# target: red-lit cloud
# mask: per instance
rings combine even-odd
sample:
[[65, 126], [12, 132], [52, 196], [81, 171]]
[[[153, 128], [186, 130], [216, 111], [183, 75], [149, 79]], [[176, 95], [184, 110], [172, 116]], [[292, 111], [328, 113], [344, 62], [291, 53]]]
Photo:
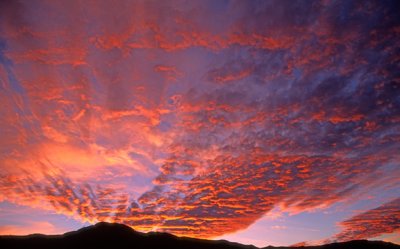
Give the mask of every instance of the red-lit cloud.
[[[397, 50], [399, 46], [398, 22], [390, 21], [398, 15], [391, 7], [377, 3], [364, 4], [352, 3], [343, 7], [335, 3], [303, 2], [290, 4], [278, 1], [259, 6], [251, 2], [233, 1], [225, 5], [220, 2], [192, 3], [182, 6], [171, 2], [125, 1], [112, 6], [106, 1], [96, 1], [87, 6], [75, 1], [47, 3], [28, 1], [0, 5], [0, 96], [2, 104], [0, 108], [0, 200], [55, 211], [82, 221], [118, 221], [143, 231], [157, 230], [195, 237], [214, 237], [244, 229], [277, 206], [286, 212], [296, 213], [328, 207], [335, 203], [360, 198], [371, 190], [398, 188], [400, 136], [399, 130], [400, 112]], [[220, 8], [231, 15], [224, 17], [218, 12]], [[349, 221], [343, 225], [351, 227], [353, 223]]]
[[365, 239], [377, 237], [383, 234], [398, 233], [400, 232], [400, 198], [384, 204], [376, 208], [362, 213], [352, 217], [349, 219], [341, 222], [340, 225], [342, 227], [342, 231], [334, 236], [334, 240], [343, 241], [351, 240], [356, 239]]

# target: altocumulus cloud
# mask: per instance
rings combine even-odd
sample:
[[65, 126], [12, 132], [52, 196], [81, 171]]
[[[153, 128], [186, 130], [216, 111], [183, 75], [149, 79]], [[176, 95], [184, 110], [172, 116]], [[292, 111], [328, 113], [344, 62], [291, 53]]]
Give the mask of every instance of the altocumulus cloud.
[[[3, 2], [0, 10], [0, 77], [1, 83], [0, 200], [57, 211], [83, 221], [95, 222], [104, 220], [121, 222], [144, 231], [156, 229], [182, 235], [201, 237], [212, 237], [246, 228], [275, 207], [294, 213], [327, 207], [378, 188], [398, 187], [400, 136], [400, 87], [399, 48], [400, 24], [398, 3], [394, 1], [342, 1], [336, 2], [298, 1], [193, 1], [183, 5], [173, 1], [124, 1], [112, 6], [107, 0], [90, 3], [90, 8], [77, 1], [27, 2]], [[366, 238], [398, 230], [387, 223], [398, 211], [381, 216], [377, 214], [398, 207], [398, 199], [375, 209], [342, 222], [344, 230], [336, 239]], [[378, 225], [370, 231], [358, 232], [366, 224], [362, 220]]]

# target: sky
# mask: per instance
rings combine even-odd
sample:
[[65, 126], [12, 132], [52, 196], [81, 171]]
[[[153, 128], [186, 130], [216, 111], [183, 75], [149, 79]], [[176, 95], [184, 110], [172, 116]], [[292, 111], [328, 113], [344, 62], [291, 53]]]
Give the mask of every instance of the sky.
[[62, 233], [102, 221], [123, 223], [141, 232], [159, 231], [197, 238], [222, 239], [260, 246], [317, 244], [355, 239], [376, 239], [400, 243], [400, 30], [399, 1], [298, 1], [278, 0], [256, 1], [196, 0], [184, 1], [38, 0], [21, 1], [7, 0], [0, 4], [0, 234]]

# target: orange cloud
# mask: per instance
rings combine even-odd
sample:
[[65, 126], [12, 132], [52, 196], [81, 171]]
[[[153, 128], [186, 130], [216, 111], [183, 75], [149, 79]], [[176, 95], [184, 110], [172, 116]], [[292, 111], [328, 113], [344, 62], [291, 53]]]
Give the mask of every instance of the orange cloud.
[[85, 59], [87, 51], [79, 48], [73, 48], [69, 49], [63, 48], [53, 48], [50, 50], [38, 50], [24, 51], [20, 53], [13, 52], [6, 55], [17, 63], [21, 63], [27, 61], [35, 61], [41, 63], [55, 65], [70, 64], [74, 66], [77, 66], [86, 64]]
[[339, 223], [339, 224], [342, 229], [342, 231], [335, 235], [332, 239], [336, 241], [345, 241], [357, 239], [365, 239], [377, 237], [383, 234], [390, 234], [394, 233], [396, 234], [400, 233], [400, 198], [398, 198], [382, 205], [376, 208], [359, 214]]
[[5, 225], [0, 226], [0, 235], [27, 235], [36, 233], [47, 234], [59, 234], [63, 232], [63, 231], [56, 227], [52, 224], [48, 222], [28, 222], [27, 224], [19, 225]]

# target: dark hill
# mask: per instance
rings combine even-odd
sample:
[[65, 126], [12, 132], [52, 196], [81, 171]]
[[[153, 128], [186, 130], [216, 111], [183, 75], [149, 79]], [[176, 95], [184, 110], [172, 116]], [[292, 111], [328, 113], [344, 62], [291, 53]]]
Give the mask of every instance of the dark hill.
[[[137, 232], [126, 225], [106, 223], [102, 222], [95, 225], [83, 228], [77, 231], [65, 233], [64, 235], [42, 235], [38, 234], [25, 236], [0, 236], [0, 248], [10, 249], [17, 248], [36, 248], [45, 249], [49, 248], [66, 249], [81, 249], [116, 248], [153, 249], [220, 249], [224, 248], [229, 249], [257, 249], [257, 247], [250, 245], [244, 245], [221, 240], [217, 241], [211, 240], [205, 240], [180, 237], [165, 233], [143, 233]], [[303, 247], [313, 249], [400, 249], [400, 245], [378, 241], [369, 241], [363, 240], [361, 241], [353, 241], [341, 243], [337, 243], [314, 247]], [[283, 249], [292, 247], [266, 247], [265, 249], [279, 248]]]

